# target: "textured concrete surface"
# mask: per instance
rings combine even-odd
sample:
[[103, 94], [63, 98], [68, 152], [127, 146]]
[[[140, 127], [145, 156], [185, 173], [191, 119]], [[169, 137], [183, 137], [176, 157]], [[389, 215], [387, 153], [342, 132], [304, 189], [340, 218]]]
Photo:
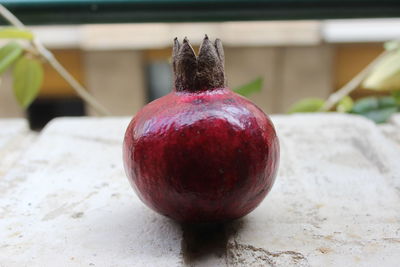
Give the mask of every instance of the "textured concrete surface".
[[14, 166], [0, 181], [0, 266], [291, 266], [397, 266], [400, 258], [400, 150], [393, 140], [387, 138], [375, 124], [358, 116], [316, 114], [273, 117], [281, 143], [282, 156], [280, 169], [276, 183], [269, 196], [255, 211], [246, 217], [229, 224], [213, 226], [182, 226], [149, 210], [138, 200], [124, 175], [121, 157], [121, 143], [128, 118], [87, 119], [57, 119], [48, 126]]
[[396, 266], [400, 258], [400, 166], [398, 162], [400, 150], [385, 138], [373, 123], [360, 117], [333, 115], [299, 115], [288, 117], [275, 117], [276, 126], [281, 140], [282, 156], [279, 176], [275, 187], [266, 201], [254, 212], [243, 221], [245, 226], [233, 239], [233, 244], [238, 244], [238, 249], [233, 245], [233, 265], [242, 263], [260, 265], [264, 263], [281, 266], [293, 265], [308, 266]]
[[388, 122], [383, 124], [380, 124], [379, 127], [382, 132], [387, 138], [393, 141], [399, 145], [400, 147], [400, 115], [399, 113], [395, 113], [397, 114], [392, 115]]
[[13, 167], [15, 163], [24, 152], [34, 140], [36, 135], [35, 133], [30, 131], [27, 124], [26, 120], [22, 119], [0, 119], [0, 184], [1, 182], [1, 178], [6, 174], [9, 169]]

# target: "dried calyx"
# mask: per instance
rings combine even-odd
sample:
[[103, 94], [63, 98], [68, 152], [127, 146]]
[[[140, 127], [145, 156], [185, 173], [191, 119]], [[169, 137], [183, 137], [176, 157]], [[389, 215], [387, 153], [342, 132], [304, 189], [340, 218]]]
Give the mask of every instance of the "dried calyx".
[[176, 37], [174, 40], [173, 53], [173, 67], [175, 82], [175, 89], [178, 91], [199, 91], [225, 87], [226, 83], [224, 69], [224, 54], [222, 44], [220, 40], [217, 38], [213, 44], [206, 35], [200, 47], [198, 57], [195, 53], [187, 38], [185, 37], [181, 45]]

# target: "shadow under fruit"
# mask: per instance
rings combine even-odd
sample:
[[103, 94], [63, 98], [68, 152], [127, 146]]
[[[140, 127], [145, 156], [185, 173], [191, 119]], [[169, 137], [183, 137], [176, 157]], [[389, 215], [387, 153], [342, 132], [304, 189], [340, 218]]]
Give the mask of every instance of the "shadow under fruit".
[[255, 209], [271, 189], [275, 179], [279, 162], [279, 143], [272, 122], [260, 109], [248, 100], [236, 94], [226, 87], [226, 80], [224, 70], [224, 55], [221, 42], [218, 38], [213, 44], [206, 35], [197, 57], [187, 39], [181, 44], [175, 38], [173, 52], [173, 67], [175, 78], [175, 88], [171, 93], [148, 104], [132, 119], [126, 131], [123, 147], [123, 154], [125, 170], [131, 184], [142, 201], [157, 212], [181, 222], [198, 223], [224, 222], [241, 217]]

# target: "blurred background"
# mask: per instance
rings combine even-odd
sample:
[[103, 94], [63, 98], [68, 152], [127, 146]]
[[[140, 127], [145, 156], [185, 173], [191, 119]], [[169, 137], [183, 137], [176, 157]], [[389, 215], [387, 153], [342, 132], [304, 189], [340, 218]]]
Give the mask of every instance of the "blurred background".
[[[28, 1], [0, 1], [22, 20], [67, 69], [76, 78], [105, 106], [115, 115], [133, 115], [145, 104], [172, 91], [172, 76], [170, 61], [172, 40], [175, 36], [182, 40], [186, 35], [197, 51], [200, 42], [206, 33], [211, 39], [220, 38], [223, 42], [226, 60], [226, 70], [229, 87], [234, 88], [260, 77], [264, 80], [262, 91], [255, 93], [249, 97], [267, 113], [283, 113], [296, 101], [305, 97], [327, 97], [347, 82], [372, 60], [383, 51], [383, 42], [400, 38], [400, 19], [394, 18], [398, 8], [374, 14], [370, 6], [369, 12], [360, 14], [344, 9], [311, 10], [315, 13], [296, 12], [296, 3], [281, 4], [278, 15], [260, 4], [260, 13], [247, 13], [246, 1], [239, 1], [244, 7], [235, 9], [235, 13], [218, 16], [214, 9], [199, 10], [191, 17], [189, 12], [173, 16], [173, 11], [148, 10], [133, 14], [107, 9], [118, 5], [118, 2], [147, 2], [143, 1], [75, 1], [68, 3], [71, 7], [90, 15], [85, 15], [56, 5], [59, 1], [30, 1], [37, 4], [29, 7]], [[63, 79], [46, 63], [44, 79], [39, 96], [26, 111], [18, 105], [11, 90], [12, 80], [10, 70], [3, 76], [0, 89], [0, 117], [27, 117], [35, 128], [41, 128], [52, 118], [58, 116], [90, 116], [94, 114]], [[350, 95], [356, 99], [367, 95], [371, 92], [360, 88]], [[275, 2], [271, 1], [250, 1], [257, 10], [257, 2]], [[205, 1], [205, 6], [212, 7], [214, 1]], [[111, 5], [104, 8], [100, 5], [107, 2]], [[157, 1], [165, 4], [178, 1]], [[382, 18], [350, 18], [357, 17], [386, 17]], [[293, 12], [284, 13], [291, 8]], [[343, 17], [347, 19], [330, 19]]]

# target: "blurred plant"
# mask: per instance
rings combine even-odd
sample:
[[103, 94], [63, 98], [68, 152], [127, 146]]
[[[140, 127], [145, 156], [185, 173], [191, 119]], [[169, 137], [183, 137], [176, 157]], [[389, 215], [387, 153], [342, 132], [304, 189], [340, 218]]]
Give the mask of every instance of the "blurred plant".
[[17, 39], [25, 41], [21, 45], [21, 42], [11, 41], [0, 49], [0, 76], [8, 69], [12, 67], [13, 83], [13, 87], [14, 93], [19, 104], [25, 108], [29, 106], [37, 96], [43, 80], [43, 62], [49, 63], [70, 85], [78, 94], [85, 101], [100, 115], [110, 115], [109, 111], [94, 98], [88, 92], [59, 62], [49, 50], [45, 48], [42, 44], [10, 11], [0, 4], [0, 15], [6, 19], [13, 27], [0, 29], [0, 39]]
[[[301, 100], [293, 105], [290, 109], [288, 113], [305, 112], [327, 112], [334, 108], [338, 112], [358, 114], [366, 117], [377, 123], [386, 122], [389, 117], [394, 113], [400, 111], [400, 41], [391, 41], [384, 44], [385, 51], [374, 60], [350, 81], [336, 92], [330, 95], [326, 101], [319, 98], [309, 98]], [[354, 102], [349, 94], [357, 88], [360, 84], [367, 89], [378, 91], [386, 91], [391, 93], [391, 96], [377, 97], [368, 97], [360, 99]]]
[[235, 92], [243, 96], [249, 96], [254, 93], [259, 92], [262, 90], [263, 82], [263, 78], [259, 77], [254, 80], [250, 81], [250, 82], [238, 87], [232, 90]]
[[324, 100], [323, 99], [315, 98], [307, 98], [301, 100], [296, 103], [289, 109], [289, 113], [306, 112], [315, 112], [321, 109], [324, 104]]

